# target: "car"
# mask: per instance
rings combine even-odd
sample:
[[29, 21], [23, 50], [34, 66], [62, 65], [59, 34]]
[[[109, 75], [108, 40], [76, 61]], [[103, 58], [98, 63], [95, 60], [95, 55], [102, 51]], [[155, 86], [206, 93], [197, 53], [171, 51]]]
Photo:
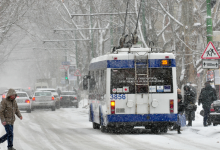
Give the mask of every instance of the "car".
[[16, 91], [17, 95], [16, 99], [19, 110], [24, 110], [28, 112], [26, 113], [31, 113], [32, 109], [31, 110], [32, 106], [32, 103], [30, 99], [29, 98], [28, 94], [25, 92], [17, 92]]
[[[213, 122], [213, 126], [217, 126], [216, 125], [220, 124], [220, 100], [218, 100], [214, 101], [211, 105], [210, 110], [210, 115], [208, 121], [208, 125], [211, 125]], [[200, 113], [201, 116], [204, 116], [204, 110], [201, 110]]]
[[68, 106], [66, 107], [71, 106], [76, 106], [74, 107], [78, 108], [78, 104], [77, 93], [74, 91], [62, 91], [60, 97], [60, 102], [61, 106]]
[[56, 102], [56, 108], [59, 109], [60, 109], [60, 98], [56, 90], [52, 88], [40, 88], [36, 90], [39, 91], [50, 91], [54, 97]]
[[212, 116], [211, 119], [212, 117], [213, 126], [215, 126], [219, 124], [220, 124], [220, 100], [217, 100], [213, 102], [212, 106], [214, 110], [214, 113], [210, 113], [210, 115]]
[[36, 108], [51, 108], [52, 111], [55, 111], [56, 109], [56, 105], [55, 98], [52, 94], [52, 92], [48, 91], [35, 91], [35, 92], [32, 98], [33, 106], [34, 110]]
[[[5, 90], [2, 94], [2, 99], [5, 98], [6, 98], [7, 94], [9, 89]], [[15, 89], [16, 93], [20, 91], [21, 90]]]

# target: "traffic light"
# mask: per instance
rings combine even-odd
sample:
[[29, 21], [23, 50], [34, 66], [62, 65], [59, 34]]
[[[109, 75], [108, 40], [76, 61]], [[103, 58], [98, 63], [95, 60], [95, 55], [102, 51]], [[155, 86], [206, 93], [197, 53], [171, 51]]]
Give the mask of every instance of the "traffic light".
[[69, 84], [68, 76], [68, 72], [65, 72], [65, 83], [68, 84]]

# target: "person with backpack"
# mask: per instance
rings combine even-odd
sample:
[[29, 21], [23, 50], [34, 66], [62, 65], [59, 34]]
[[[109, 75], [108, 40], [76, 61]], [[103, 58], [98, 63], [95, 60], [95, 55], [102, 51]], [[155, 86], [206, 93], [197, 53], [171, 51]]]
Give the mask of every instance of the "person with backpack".
[[206, 82], [205, 84], [205, 88], [202, 89], [199, 97], [198, 105], [200, 105], [202, 102], [202, 106], [204, 110], [204, 116], [203, 123], [204, 127], [207, 127], [208, 126], [207, 123], [208, 118], [209, 120], [210, 111], [211, 103], [212, 105], [213, 101], [217, 100], [217, 98], [215, 89], [212, 88], [210, 84], [210, 82]]

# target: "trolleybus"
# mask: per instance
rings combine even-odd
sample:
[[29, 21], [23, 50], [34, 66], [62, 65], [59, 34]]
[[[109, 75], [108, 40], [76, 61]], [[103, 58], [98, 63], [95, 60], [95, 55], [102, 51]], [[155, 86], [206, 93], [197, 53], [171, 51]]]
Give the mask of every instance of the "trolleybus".
[[103, 132], [120, 128], [132, 129], [136, 126], [145, 126], [146, 129], [150, 129], [154, 132], [167, 132], [167, 128], [175, 122], [177, 121], [177, 109], [178, 105], [177, 98], [176, 68], [175, 57], [173, 53], [158, 53], [152, 52], [150, 48], [134, 47], [128, 48], [121, 48], [111, 53], [92, 59], [89, 68], [89, 72], [87, 76], [84, 76], [84, 82], [83, 80], [84, 89], [88, 89], [89, 97], [89, 121], [93, 123], [93, 128], [98, 130], [101, 126], [101, 131]]

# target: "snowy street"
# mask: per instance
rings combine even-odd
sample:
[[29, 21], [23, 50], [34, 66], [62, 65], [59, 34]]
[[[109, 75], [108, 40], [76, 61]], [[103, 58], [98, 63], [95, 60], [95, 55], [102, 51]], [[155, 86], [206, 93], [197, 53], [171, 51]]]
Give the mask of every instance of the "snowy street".
[[[193, 124], [193, 127], [184, 127], [182, 132], [179, 136], [176, 131], [169, 131], [165, 134], [152, 134], [143, 128], [136, 128], [135, 130], [143, 131], [145, 133], [123, 134], [102, 133], [100, 130], [96, 130], [92, 128], [92, 123], [88, 121], [88, 109], [82, 108], [62, 108], [53, 112], [49, 109], [44, 109], [36, 110], [31, 113], [22, 112], [23, 120], [21, 121], [17, 118], [14, 128], [14, 147], [18, 150], [89, 150], [110, 150], [114, 149], [123, 150], [147, 149], [158, 150], [166, 149], [191, 150], [204, 150], [208, 149], [217, 150], [220, 146], [220, 126], [210, 126], [206, 128], [202, 126], [202, 117], [196, 111], [196, 120]], [[0, 145], [0, 150], [6, 150], [7, 142]], [[0, 126], [0, 133], [1, 135], [5, 134], [4, 126]]]

